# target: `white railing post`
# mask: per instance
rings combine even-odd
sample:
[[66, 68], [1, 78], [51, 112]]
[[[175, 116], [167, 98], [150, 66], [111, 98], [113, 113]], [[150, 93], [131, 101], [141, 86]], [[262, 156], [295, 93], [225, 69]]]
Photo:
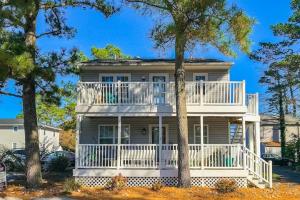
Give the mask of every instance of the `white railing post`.
[[201, 136], [201, 168], [203, 171], [204, 167], [204, 147], [203, 143], [204, 145], [203, 138], [204, 140], [203, 133], [204, 129], [203, 125], [204, 127], [203, 122], [203, 115], [201, 115], [200, 118], [200, 127], [201, 131], [200, 129], [201, 134], [200, 132]]
[[121, 105], [121, 93], [122, 95], [121, 90], [121, 81], [119, 80], [117, 84], [117, 87], [118, 91], [117, 89], [118, 93], [117, 95], [118, 99], [118, 105]]
[[269, 180], [269, 187], [272, 188], [272, 161], [268, 161], [269, 167], [269, 174], [268, 172]]
[[78, 169], [79, 163], [80, 165], [79, 161], [80, 157], [79, 159], [79, 149], [80, 139], [81, 125], [82, 115], [77, 115], [76, 128], [76, 147], [75, 151], [76, 149], [75, 154], [75, 169]]
[[246, 107], [246, 87], [245, 80], [243, 80], [242, 83], [242, 95], [243, 103], [242, 101], [244, 107], [245, 105]]
[[118, 134], [118, 138], [117, 142], [118, 140], [117, 151], [117, 169], [118, 169], [120, 168], [121, 160], [120, 161], [121, 155], [120, 157], [121, 151], [120, 147], [121, 145], [121, 117], [119, 114], [118, 119], [118, 132], [117, 130]]
[[200, 80], [200, 106], [204, 105], [203, 104], [204, 96], [204, 92], [203, 91], [204, 85], [203, 80]]
[[254, 102], [256, 102], [255, 106], [256, 110], [256, 115], [259, 115], [259, 94], [258, 93], [254, 94], [256, 95], [256, 101]]
[[162, 167], [162, 117], [160, 114], [159, 119], [159, 169], [162, 169], [163, 165]]

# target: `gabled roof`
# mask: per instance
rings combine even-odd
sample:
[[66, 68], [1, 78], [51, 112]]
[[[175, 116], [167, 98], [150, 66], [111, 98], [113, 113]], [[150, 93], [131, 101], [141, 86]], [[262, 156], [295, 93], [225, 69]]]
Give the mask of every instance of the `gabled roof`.
[[[158, 70], [159, 69], [174, 69], [175, 63], [175, 59], [147, 59], [138, 58], [134, 59], [99, 59], [82, 62], [79, 64], [79, 68], [87, 70], [92, 69], [106, 69], [113, 66], [114, 67], [109, 69], [138, 69], [143, 70], [159, 66]], [[221, 60], [215, 59], [204, 59], [197, 58], [193, 59], [185, 59], [184, 62], [186, 67], [193, 67], [193, 69], [201, 68], [206, 67], [208, 66], [213, 68], [214, 67], [218, 69], [229, 69], [230, 67], [233, 63], [231, 62], [226, 62]], [[140, 68], [139, 67], [139, 66], [144, 66]]]
[[[17, 119], [19, 118], [0, 118], [0, 126], [6, 126], [17, 125], [21, 126], [24, 125], [24, 120], [21, 118]], [[62, 130], [61, 129], [51, 126], [42, 124], [38, 124], [39, 128], [44, 128], [53, 130], [58, 131]]]

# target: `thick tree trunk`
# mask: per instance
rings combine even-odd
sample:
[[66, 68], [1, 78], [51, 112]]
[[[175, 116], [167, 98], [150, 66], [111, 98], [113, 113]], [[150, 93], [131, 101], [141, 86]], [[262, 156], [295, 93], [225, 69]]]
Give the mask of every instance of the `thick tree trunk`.
[[[35, 74], [35, 70], [33, 70], [27, 74], [27, 78], [23, 82], [23, 109], [24, 117], [25, 139], [26, 161], [26, 168], [27, 186], [33, 188], [41, 186], [42, 180], [41, 167], [40, 158], [39, 141], [37, 120], [36, 109], [36, 95]], [[26, 15], [25, 43], [31, 55], [35, 66], [36, 48], [36, 20], [38, 12], [38, 1], [36, 1], [36, 9]]]
[[34, 80], [28, 79], [23, 85], [23, 108], [24, 116], [25, 138], [26, 162], [26, 171], [27, 183], [28, 187], [37, 187], [41, 184], [42, 180], [41, 169], [40, 159], [39, 142], [38, 131], [36, 111], [35, 100], [35, 87]]
[[190, 173], [189, 164], [189, 157], [188, 136], [187, 119], [186, 102], [185, 79], [185, 72], [183, 64], [184, 62], [184, 53], [186, 41], [183, 35], [177, 33], [176, 37], [175, 54], [176, 52], [175, 75], [175, 83], [176, 105], [177, 122], [178, 144], [178, 187], [190, 187], [191, 185]]

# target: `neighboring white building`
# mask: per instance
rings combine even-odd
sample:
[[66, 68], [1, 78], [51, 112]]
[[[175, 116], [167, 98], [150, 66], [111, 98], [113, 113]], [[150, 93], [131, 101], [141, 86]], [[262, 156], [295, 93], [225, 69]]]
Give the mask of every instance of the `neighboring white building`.
[[[128, 184], [134, 186], [151, 185], [159, 180], [167, 185], [177, 185], [177, 165], [178, 161], [174, 74], [175, 62], [171, 59], [136, 59], [134, 60], [100, 60], [85, 62], [80, 65], [80, 80], [78, 84], [77, 123], [76, 166], [73, 174], [78, 182], [89, 186], [105, 185], [110, 178], [120, 173], [128, 178]], [[190, 169], [193, 185], [204, 186], [213, 186], [219, 180], [225, 178], [231, 178], [236, 180], [239, 186], [244, 187], [249, 181], [259, 187], [272, 187], [272, 170], [271, 165], [260, 158], [260, 118], [258, 110], [258, 94], [246, 94], [245, 81], [230, 81], [230, 70], [232, 63], [211, 59], [191, 59], [185, 61], [186, 77], [186, 104], [188, 120], [188, 134]]]
[[[24, 127], [23, 123], [24, 123], [23, 119], [0, 119], [0, 146], [10, 149], [25, 148], [25, 136]], [[40, 150], [43, 151], [50, 152], [55, 151], [61, 149], [59, 142], [59, 133], [60, 129], [53, 127], [45, 125], [39, 125], [39, 129], [38, 130], [39, 134]]]
[[[281, 156], [281, 144], [280, 146], [281, 138], [279, 122], [279, 118], [275, 116], [267, 115], [261, 115], [261, 153], [269, 153], [276, 154], [280, 156]], [[286, 127], [286, 131], [285, 135], [286, 141], [287, 143], [295, 138], [300, 138], [300, 119], [291, 115], [286, 115], [285, 117]]]

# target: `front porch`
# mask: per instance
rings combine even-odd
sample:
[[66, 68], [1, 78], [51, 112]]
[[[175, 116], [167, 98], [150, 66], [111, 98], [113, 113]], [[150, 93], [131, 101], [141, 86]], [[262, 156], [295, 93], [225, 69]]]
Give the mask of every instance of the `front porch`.
[[[136, 184], [136, 179], [141, 180], [142, 185], [150, 180], [171, 180], [172, 183], [176, 182], [178, 170], [178, 150], [176, 128], [176, 118], [171, 116], [143, 117], [85, 117], [83, 120], [80, 115], [78, 125], [78, 129], [76, 155], [76, 167], [74, 171], [74, 175], [76, 179], [89, 185], [93, 185], [90, 181], [99, 183], [99, 181], [103, 184], [112, 177], [120, 173], [132, 180], [132, 185]], [[204, 184], [203, 179], [216, 180], [223, 178], [233, 178], [239, 180], [242, 184], [246, 183], [250, 175], [261, 182], [270, 184], [271, 172], [270, 163], [265, 162], [258, 156], [259, 146], [259, 122], [254, 122], [246, 121], [245, 117], [239, 117], [227, 116], [229, 117], [205, 116], [202, 115], [197, 117], [193, 116], [188, 117], [188, 125], [189, 151], [188, 151], [190, 170], [192, 180], [202, 180], [194, 185]]]

